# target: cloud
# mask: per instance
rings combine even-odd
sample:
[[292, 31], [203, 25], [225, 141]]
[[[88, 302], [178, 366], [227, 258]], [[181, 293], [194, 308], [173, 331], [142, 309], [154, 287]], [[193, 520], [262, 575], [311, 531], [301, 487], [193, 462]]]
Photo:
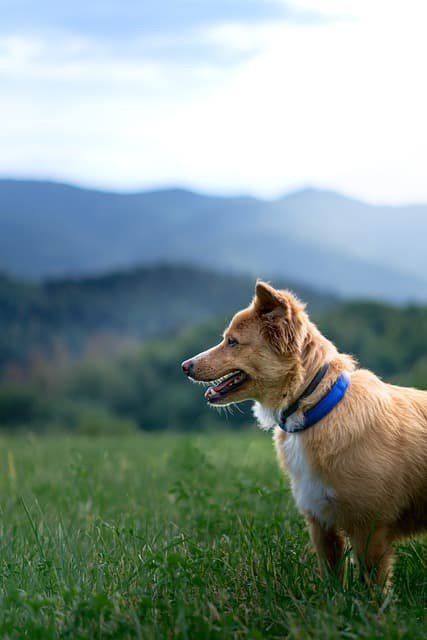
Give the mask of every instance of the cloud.
[[[299, 0], [297, 20], [284, 13], [273, 19], [279, 3], [266, 3], [267, 12], [257, 18], [262, 1], [235, 3], [233, 19], [225, 20], [225, 2], [206, 9], [211, 2], [198, 2], [194, 14], [184, 19], [192, 4], [175, 2], [184, 10], [175, 30], [160, 19], [160, 8], [153, 4], [151, 26], [142, 34], [121, 27], [111, 38], [100, 24], [78, 28], [77, 18], [66, 20], [66, 11], [77, 15], [82, 6], [50, 5], [56, 20], [42, 18], [47, 4], [41, 4], [39, 22], [50, 27], [4, 31], [4, 20], [0, 32], [0, 99], [2, 103], [0, 173], [55, 178], [112, 188], [133, 189], [154, 185], [181, 184], [212, 191], [248, 191], [268, 197], [305, 184], [334, 188], [372, 200], [427, 199], [425, 176], [427, 91], [423, 80], [427, 46], [424, 38], [425, 12], [414, 0], [408, 0], [410, 11], [396, 5], [360, 0]], [[328, 19], [309, 19], [319, 4]], [[82, 23], [97, 6], [90, 2], [80, 17]], [[130, 3], [125, 2], [121, 20], [129, 21]], [[107, 13], [105, 20], [115, 21], [116, 12]], [[335, 19], [340, 10], [351, 19]], [[37, 4], [27, 5], [34, 14]]]
[[317, 25], [335, 18], [317, 12], [314, 7], [302, 6], [290, 0], [182, 0], [145, 1], [128, 0], [94, 0], [90, 2], [79, 0], [69, 3], [45, 0], [35, 3], [31, 0], [5, 0], [0, 27], [0, 78], [14, 84], [38, 79], [67, 82], [91, 80], [95, 86], [119, 78], [143, 82], [156, 74], [162, 79], [172, 72], [179, 75], [186, 73], [189, 80], [210, 68], [217, 67], [220, 73], [243, 63], [259, 54], [268, 44], [265, 35], [270, 27], [282, 24], [300, 24]]
[[[244, 49], [237, 42], [217, 40], [214, 36], [216, 32], [230, 25], [241, 28], [259, 26], [282, 22], [316, 24], [323, 21], [325, 17], [312, 8], [298, 8], [297, 4], [280, 0], [171, 0], [138, 2], [134, 0], [94, 0], [90, 2], [79, 0], [70, 3], [42, 0], [36, 3], [31, 0], [13, 0], [3, 12], [0, 27], [0, 37], [25, 40], [30, 43], [41, 41], [50, 44], [51, 59], [62, 59], [67, 50], [73, 56], [99, 57], [142, 61], [173, 60], [191, 64], [206, 63], [232, 65], [257, 51], [254, 43], [246, 42]], [[80, 47], [70, 46], [70, 43], [79, 43]]]

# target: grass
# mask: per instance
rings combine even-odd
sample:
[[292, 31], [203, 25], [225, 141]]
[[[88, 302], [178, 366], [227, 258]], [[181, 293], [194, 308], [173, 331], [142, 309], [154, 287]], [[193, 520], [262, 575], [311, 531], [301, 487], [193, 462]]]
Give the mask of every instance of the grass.
[[144, 639], [279, 638], [303, 639], [312, 638], [426, 638], [427, 544], [422, 539], [399, 547], [393, 592], [386, 597], [368, 593], [351, 573], [345, 591], [331, 579], [323, 581], [318, 577], [303, 520], [295, 510], [287, 482], [279, 474], [269, 436], [252, 432], [202, 435], [145, 435], [120, 438], [23, 437], [1, 438], [0, 627], [0, 638]]

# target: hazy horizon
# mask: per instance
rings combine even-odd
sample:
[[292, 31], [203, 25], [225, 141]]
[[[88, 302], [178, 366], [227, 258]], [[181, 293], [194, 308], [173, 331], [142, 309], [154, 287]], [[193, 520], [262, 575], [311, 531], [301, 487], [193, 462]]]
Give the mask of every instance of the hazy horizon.
[[423, 206], [427, 204], [427, 194], [424, 200], [411, 201], [407, 200], [398, 201], [391, 204], [385, 201], [376, 202], [362, 197], [353, 196], [343, 191], [330, 188], [305, 184], [287, 190], [279, 191], [277, 195], [271, 197], [253, 194], [248, 190], [205, 190], [195, 187], [190, 184], [172, 184], [164, 183], [143, 185], [139, 188], [119, 188], [99, 186], [95, 183], [82, 181], [81, 182], [64, 179], [58, 179], [47, 176], [19, 176], [4, 174], [0, 174], [0, 181], [30, 182], [41, 183], [49, 183], [67, 186], [78, 189], [123, 195], [143, 194], [153, 192], [182, 191], [213, 198], [251, 198], [265, 202], [273, 202], [284, 199], [290, 196], [307, 192], [331, 193], [346, 199], [377, 207], [391, 207]]

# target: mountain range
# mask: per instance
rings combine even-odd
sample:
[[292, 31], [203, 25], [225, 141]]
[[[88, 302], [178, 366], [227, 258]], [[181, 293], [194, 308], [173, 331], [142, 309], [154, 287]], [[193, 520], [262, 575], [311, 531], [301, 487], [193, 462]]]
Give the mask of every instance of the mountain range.
[[97, 191], [59, 183], [16, 180], [0, 180], [0, 270], [25, 278], [66, 277], [104, 272], [162, 261], [199, 265], [228, 273], [246, 273], [266, 278], [280, 278], [348, 297], [374, 297], [395, 302], [427, 301], [427, 253], [424, 248], [427, 231], [427, 204], [397, 207], [375, 206], [350, 199], [334, 192], [309, 189], [293, 193], [271, 202], [250, 197], [223, 197], [204, 195], [179, 189], [172, 189], [128, 194]]

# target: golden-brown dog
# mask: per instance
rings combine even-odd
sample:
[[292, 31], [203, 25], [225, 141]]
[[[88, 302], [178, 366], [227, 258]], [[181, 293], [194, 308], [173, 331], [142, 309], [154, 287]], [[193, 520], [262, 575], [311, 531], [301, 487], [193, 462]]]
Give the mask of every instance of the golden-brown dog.
[[[370, 371], [357, 368], [351, 357], [338, 352], [309, 319], [298, 299], [291, 292], [277, 290], [259, 280], [252, 305], [236, 314], [228, 327], [220, 344], [184, 362], [182, 368], [187, 375], [197, 381], [214, 382], [204, 394], [211, 405], [224, 405], [250, 399], [255, 399], [254, 413], [263, 428], [274, 428], [274, 440], [280, 464], [289, 471], [294, 495], [298, 507], [306, 518], [322, 571], [340, 569], [346, 538], [350, 540], [365, 575], [384, 586], [390, 574], [395, 540], [427, 529], [427, 392], [385, 384]], [[334, 403], [306, 429], [305, 418], [332, 399]], [[337, 397], [336, 389], [341, 380], [345, 382]]]

